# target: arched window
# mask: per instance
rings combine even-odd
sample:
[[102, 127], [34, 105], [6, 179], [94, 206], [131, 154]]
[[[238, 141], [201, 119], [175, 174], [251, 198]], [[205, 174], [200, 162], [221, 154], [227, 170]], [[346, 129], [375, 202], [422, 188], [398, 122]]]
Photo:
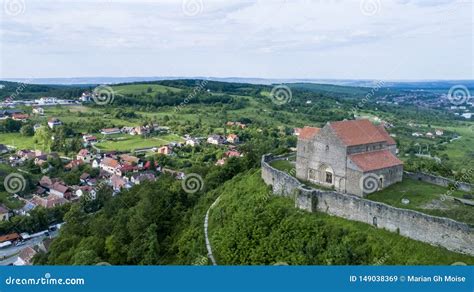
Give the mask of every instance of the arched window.
[[329, 145], [326, 145], [325, 150], [328, 151], [329, 151]]

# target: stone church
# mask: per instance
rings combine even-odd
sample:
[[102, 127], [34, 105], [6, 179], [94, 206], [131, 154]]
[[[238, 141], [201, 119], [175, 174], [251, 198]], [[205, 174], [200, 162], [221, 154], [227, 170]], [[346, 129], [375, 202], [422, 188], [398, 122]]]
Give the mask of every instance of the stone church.
[[333, 188], [339, 192], [362, 196], [386, 187], [402, 180], [403, 172], [403, 164], [396, 156], [397, 148], [394, 140], [385, 129], [383, 125], [376, 126], [366, 119], [350, 120], [334, 122], [328, 122], [323, 128], [307, 127], [302, 128], [299, 133], [297, 147], [296, 174], [297, 178], [323, 186]]

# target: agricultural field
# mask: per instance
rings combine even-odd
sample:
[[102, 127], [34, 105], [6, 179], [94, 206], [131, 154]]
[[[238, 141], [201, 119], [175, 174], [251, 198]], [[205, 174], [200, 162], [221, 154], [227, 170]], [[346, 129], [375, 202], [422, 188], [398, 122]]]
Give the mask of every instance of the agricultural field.
[[177, 135], [173, 134], [169, 134], [167, 135], [163, 135], [146, 138], [138, 135], [133, 136], [131, 135], [114, 135], [114, 137], [109, 137], [96, 144], [95, 146], [100, 149], [106, 151], [132, 151], [139, 148], [155, 147], [159, 147], [170, 143], [171, 142], [183, 142], [183, 139]]

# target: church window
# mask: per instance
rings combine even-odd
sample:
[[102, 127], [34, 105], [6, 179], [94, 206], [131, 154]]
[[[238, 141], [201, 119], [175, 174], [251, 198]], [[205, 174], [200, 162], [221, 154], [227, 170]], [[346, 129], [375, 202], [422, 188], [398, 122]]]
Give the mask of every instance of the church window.
[[332, 173], [330, 172], [326, 172], [326, 183], [332, 183]]

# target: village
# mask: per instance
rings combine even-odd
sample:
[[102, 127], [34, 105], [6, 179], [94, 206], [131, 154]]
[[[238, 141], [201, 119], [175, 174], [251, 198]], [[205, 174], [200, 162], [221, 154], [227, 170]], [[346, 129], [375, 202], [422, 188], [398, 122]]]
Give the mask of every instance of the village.
[[[157, 180], [162, 175], [169, 175], [178, 180], [187, 179], [184, 170], [171, 168], [159, 163], [157, 157], [176, 158], [176, 152], [183, 148], [208, 147], [216, 147], [222, 149], [223, 155], [213, 163], [218, 166], [224, 165], [229, 158], [244, 156], [238, 149], [241, 144], [239, 136], [233, 132], [225, 135], [215, 133], [205, 137], [193, 137], [187, 134], [174, 141], [161, 145], [150, 147], [136, 148], [130, 151], [104, 150], [97, 147], [98, 143], [119, 136], [145, 136], [158, 133], [172, 133], [170, 127], [155, 124], [104, 128], [97, 133], [81, 133], [82, 149], [72, 155], [35, 149], [18, 149], [14, 145], [0, 144], [0, 164], [16, 169], [15, 176], [20, 178], [21, 189], [6, 190], [13, 200], [20, 202], [21, 208], [10, 209], [0, 204], [0, 221], [7, 221], [16, 216], [29, 216], [31, 211], [37, 208], [51, 209], [68, 204], [73, 204], [82, 201], [94, 201], [102, 188], [109, 188], [114, 196], [136, 185]], [[20, 231], [0, 236], [0, 264], [29, 265], [34, 255], [41, 251], [46, 253], [49, 242], [54, 236], [62, 222], [52, 226], [48, 229], [34, 234]], [[23, 111], [16, 109], [10, 105], [8, 109], [0, 111], [0, 119], [27, 122], [31, 116]], [[47, 128], [54, 130], [64, 125], [63, 121], [50, 115], [47, 119]], [[41, 169], [41, 175], [35, 175], [28, 189], [25, 177], [30, 175], [27, 166]], [[246, 124], [229, 121], [226, 125], [229, 129], [246, 129]], [[33, 115], [45, 116], [44, 109], [34, 104], [31, 111]], [[79, 172], [81, 174], [73, 181], [64, 179], [66, 175]], [[37, 131], [45, 125], [34, 124], [33, 131]], [[8, 176], [4, 181], [7, 187]], [[50, 173], [61, 173], [55, 176]], [[62, 169], [58, 170], [58, 164]]]

